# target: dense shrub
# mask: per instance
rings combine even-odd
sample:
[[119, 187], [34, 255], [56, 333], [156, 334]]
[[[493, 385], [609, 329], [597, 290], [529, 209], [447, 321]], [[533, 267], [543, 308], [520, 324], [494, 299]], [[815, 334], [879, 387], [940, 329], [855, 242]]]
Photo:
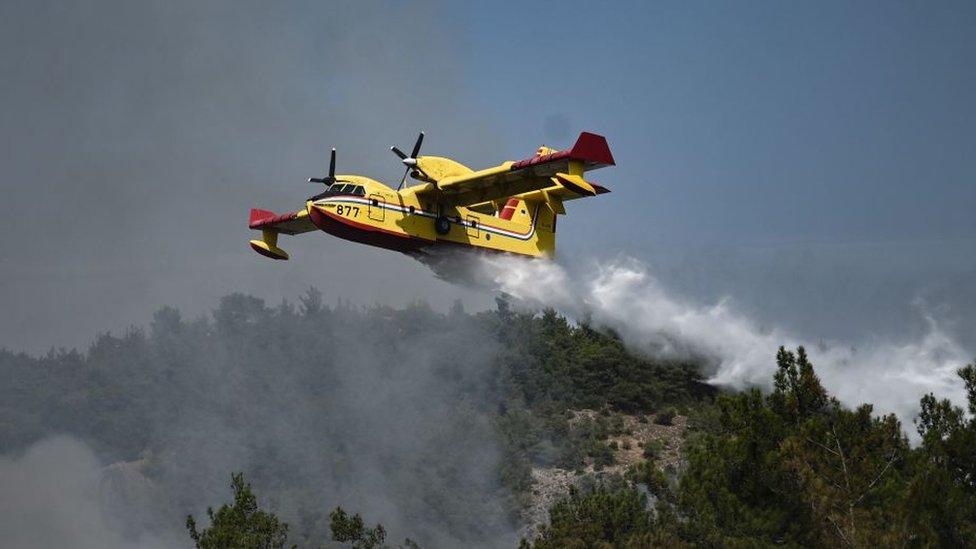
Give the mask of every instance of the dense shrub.
[[675, 409], [670, 407], [658, 413], [655, 418], [655, 423], [665, 426], [669, 426], [673, 425], [674, 418], [678, 415]]

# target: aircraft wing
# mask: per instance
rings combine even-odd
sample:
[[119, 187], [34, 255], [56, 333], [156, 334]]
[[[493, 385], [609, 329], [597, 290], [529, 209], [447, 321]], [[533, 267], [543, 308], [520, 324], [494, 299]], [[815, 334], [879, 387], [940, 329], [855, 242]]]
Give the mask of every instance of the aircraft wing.
[[278, 233], [282, 233], [292, 235], [318, 230], [311, 221], [308, 216], [307, 210], [304, 209], [279, 215], [267, 210], [256, 209], [252, 209], [250, 213], [249, 228], [257, 230], [270, 230]]
[[248, 228], [262, 231], [262, 239], [251, 239], [249, 243], [253, 250], [262, 255], [277, 260], [287, 260], [289, 254], [277, 246], [278, 234], [282, 233], [292, 235], [313, 231], [317, 229], [309, 218], [307, 210], [305, 209], [279, 215], [267, 210], [251, 209]]
[[418, 195], [456, 206], [473, 206], [535, 191], [552, 190], [556, 197], [563, 199], [594, 195], [609, 191], [605, 188], [586, 181], [581, 177], [583, 172], [615, 164], [605, 137], [583, 131], [573, 147], [565, 150], [548, 152], [515, 162], [506, 162], [497, 167], [445, 178], [434, 183], [429, 183], [415, 191]]

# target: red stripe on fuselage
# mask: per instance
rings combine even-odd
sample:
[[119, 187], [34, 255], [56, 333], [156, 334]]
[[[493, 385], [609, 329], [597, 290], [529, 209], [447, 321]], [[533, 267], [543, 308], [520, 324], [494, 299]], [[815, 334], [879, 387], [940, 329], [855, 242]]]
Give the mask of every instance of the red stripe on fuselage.
[[388, 231], [353, 221], [311, 205], [308, 210], [309, 216], [313, 224], [321, 230], [337, 237], [356, 242], [410, 254], [415, 254], [435, 245], [446, 245], [460, 247], [469, 250], [534, 257], [530, 254], [517, 252], [488, 247], [483, 247], [465, 243], [448, 240], [440, 240], [432, 241]]
[[402, 252], [413, 252], [433, 243], [411, 236], [386, 230], [354, 221], [311, 205], [308, 209], [309, 216], [313, 224], [321, 230], [339, 238]]

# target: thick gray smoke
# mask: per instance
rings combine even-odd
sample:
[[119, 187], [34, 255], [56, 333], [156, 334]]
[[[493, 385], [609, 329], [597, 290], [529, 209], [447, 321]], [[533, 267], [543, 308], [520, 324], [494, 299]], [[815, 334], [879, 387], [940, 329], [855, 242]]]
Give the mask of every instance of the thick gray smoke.
[[[288, 305], [268, 309], [260, 300], [238, 294], [224, 298], [210, 320], [183, 321], [173, 308], [158, 311], [149, 332], [99, 337], [82, 362], [77, 355], [34, 358], [0, 352], [0, 369], [13, 385], [2, 393], [7, 400], [28, 393], [30, 401], [2, 407], [5, 418], [23, 429], [5, 428], [4, 437], [65, 430], [84, 440], [52, 439], [35, 445], [21, 457], [7, 457], [0, 468], [1, 539], [16, 541], [5, 546], [64, 546], [123, 547], [151, 543], [185, 547], [189, 539], [182, 525], [189, 512], [205, 527], [204, 508], [230, 501], [230, 472], [243, 471], [263, 506], [290, 524], [290, 542], [317, 547], [329, 541], [328, 512], [338, 505], [383, 524], [395, 541], [408, 536], [428, 547], [510, 547], [516, 542], [510, 494], [499, 482], [500, 446], [489, 417], [504, 401], [496, 386], [497, 343], [488, 329], [467, 314], [438, 314], [419, 304], [402, 310], [377, 307], [366, 311], [323, 307], [315, 292], [310, 292], [299, 311]], [[45, 530], [35, 544], [32, 531]]]
[[124, 527], [109, 515], [117, 494], [110, 485], [112, 474], [103, 470], [91, 449], [84, 443], [71, 437], [55, 436], [33, 444], [18, 456], [0, 457], [0, 538], [4, 547], [28, 549], [32, 548], [73, 547], [81, 549], [130, 548], [142, 547], [152, 549], [170, 544], [148, 535], [127, 538]]
[[576, 318], [589, 318], [620, 333], [631, 346], [655, 356], [699, 358], [712, 366], [711, 383], [737, 388], [771, 384], [777, 347], [805, 345], [827, 389], [847, 405], [874, 404], [876, 412], [895, 413], [912, 435], [911, 422], [917, 413], [920, 396], [931, 392], [965, 404], [963, 387], [955, 371], [976, 356], [943, 331], [934, 317], [924, 312], [928, 331], [918, 339], [903, 341], [872, 340], [853, 346], [810, 340], [777, 328], [764, 329], [743, 314], [737, 313], [727, 300], [708, 305], [697, 304], [672, 295], [654, 278], [648, 265], [634, 259], [621, 259], [587, 269], [570, 270], [554, 262], [502, 257], [481, 257], [482, 277], [502, 291], [531, 304], [553, 307]]

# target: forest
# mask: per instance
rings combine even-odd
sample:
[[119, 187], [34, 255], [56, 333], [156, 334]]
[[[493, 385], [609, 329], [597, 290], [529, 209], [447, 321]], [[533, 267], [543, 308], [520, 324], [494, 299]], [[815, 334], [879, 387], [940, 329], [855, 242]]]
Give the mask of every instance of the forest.
[[[458, 304], [445, 314], [419, 303], [401, 309], [323, 304], [320, 292], [310, 289], [298, 302], [273, 305], [243, 294], [226, 295], [209, 315], [188, 320], [171, 307], [158, 310], [148, 327], [97, 336], [86, 351], [55, 349], [40, 357], [0, 350], [0, 452], [11, 455], [52, 434], [71, 435], [90, 446], [101, 463], [108, 508], [131, 540], [149, 534], [182, 547], [508, 547], [975, 546], [976, 536], [976, 364], [958, 371], [968, 395], [968, 410], [935, 395], [922, 395], [915, 425], [903, 425], [892, 415], [877, 415], [868, 402], [852, 410], [840, 404], [821, 385], [812, 357], [801, 347], [770, 356], [770, 386], [733, 393], [705, 384], [701, 363], [650, 358], [630, 351], [610, 329], [565, 319], [553, 310], [521, 311], [499, 298], [496, 309], [469, 314]], [[542, 520], [526, 525], [526, 509], [538, 503], [538, 472], [563, 472], [570, 484], [547, 505]], [[666, 450], [655, 441], [637, 441], [634, 430], [677, 430], [681, 426], [680, 444]], [[625, 447], [638, 458], [621, 462]]]

